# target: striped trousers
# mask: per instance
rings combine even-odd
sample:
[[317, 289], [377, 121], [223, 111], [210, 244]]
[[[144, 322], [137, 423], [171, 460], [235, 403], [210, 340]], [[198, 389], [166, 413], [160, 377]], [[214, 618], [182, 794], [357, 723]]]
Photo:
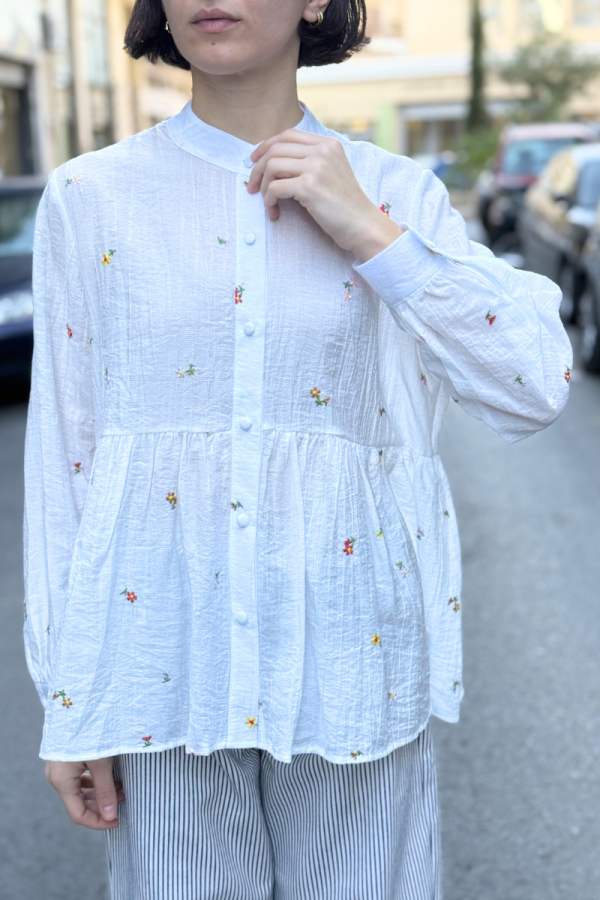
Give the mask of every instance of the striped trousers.
[[363, 763], [335, 764], [314, 753], [293, 755], [291, 763], [278, 762], [266, 751], [255, 749], [223, 749], [206, 756], [186, 755], [183, 747], [150, 754], [125, 754], [115, 758], [115, 775], [122, 780], [126, 801], [119, 806], [119, 828], [105, 832], [112, 900], [441, 900], [439, 835], [435, 764], [429, 726], [415, 740], [380, 759]]

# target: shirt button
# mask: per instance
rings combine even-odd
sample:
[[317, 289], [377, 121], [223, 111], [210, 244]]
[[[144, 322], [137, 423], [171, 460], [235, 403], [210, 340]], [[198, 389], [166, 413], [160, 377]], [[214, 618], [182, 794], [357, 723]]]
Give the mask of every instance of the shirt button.
[[242, 417], [239, 423], [241, 428], [246, 431], [250, 429], [253, 423], [252, 419], [248, 417]]
[[255, 243], [256, 239], [256, 235], [252, 232], [248, 233], [244, 236], [244, 240], [247, 245], [251, 245]]
[[255, 326], [253, 322], [249, 321], [244, 324], [243, 329], [245, 333], [245, 334], [249, 336], [253, 334], [255, 330]]
[[241, 625], [243, 625], [247, 624], [248, 620], [248, 618], [247, 614], [243, 611], [240, 611], [236, 613], [235, 618], [237, 622]]
[[250, 156], [247, 156], [243, 161], [244, 165], [248, 168], [252, 168], [254, 164]]
[[249, 524], [249, 517], [245, 512], [237, 513], [236, 519], [239, 527], [244, 528]]

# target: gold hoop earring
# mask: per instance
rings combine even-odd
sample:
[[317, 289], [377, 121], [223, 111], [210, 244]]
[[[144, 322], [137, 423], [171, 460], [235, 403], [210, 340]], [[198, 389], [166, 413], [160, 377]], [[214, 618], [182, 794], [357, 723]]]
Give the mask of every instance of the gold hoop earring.
[[171, 31], [168, 20], [167, 20], [165, 24], [165, 29], [170, 35], [171, 33]]
[[315, 22], [314, 23], [310, 23], [310, 27], [316, 28], [322, 25], [324, 19], [324, 15], [322, 11], [317, 12], [317, 18]]

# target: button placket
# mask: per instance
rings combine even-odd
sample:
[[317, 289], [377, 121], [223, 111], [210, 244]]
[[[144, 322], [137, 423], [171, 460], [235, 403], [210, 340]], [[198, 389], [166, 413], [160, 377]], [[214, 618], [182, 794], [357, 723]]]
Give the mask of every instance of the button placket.
[[236, 318], [232, 426], [231, 496], [243, 502], [243, 507], [232, 514], [229, 538], [231, 601], [231, 656], [229, 702], [228, 739], [233, 745], [256, 746], [261, 728], [249, 728], [246, 719], [258, 715], [259, 668], [255, 563], [258, 500], [262, 446], [262, 422], [264, 347], [264, 324], [266, 297], [266, 228], [263, 195], [250, 195], [244, 184], [244, 177], [239, 175], [237, 190], [237, 253], [235, 283], [245, 285], [241, 302], [235, 305], [234, 314]]

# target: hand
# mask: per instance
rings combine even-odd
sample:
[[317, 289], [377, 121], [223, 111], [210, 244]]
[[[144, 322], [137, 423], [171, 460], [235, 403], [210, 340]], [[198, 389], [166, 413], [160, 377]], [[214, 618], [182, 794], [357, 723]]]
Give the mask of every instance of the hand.
[[261, 143], [250, 156], [255, 163], [248, 182], [248, 191], [252, 193], [261, 190], [268, 216], [274, 221], [280, 216], [279, 199], [294, 199], [300, 203], [320, 226], [342, 249], [352, 251], [359, 260], [365, 261], [383, 250], [405, 231], [386, 215], [369, 199], [360, 186], [348, 161], [341, 142], [335, 139], [293, 129], [289, 129]]
[[125, 800], [121, 782], [114, 783], [112, 771], [113, 759], [111, 757], [87, 762], [68, 762], [46, 761], [45, 770], [45, 778], [59, 794], [72, 822], [96, 830], [105, 830], [118, 827], [117, 804]]

